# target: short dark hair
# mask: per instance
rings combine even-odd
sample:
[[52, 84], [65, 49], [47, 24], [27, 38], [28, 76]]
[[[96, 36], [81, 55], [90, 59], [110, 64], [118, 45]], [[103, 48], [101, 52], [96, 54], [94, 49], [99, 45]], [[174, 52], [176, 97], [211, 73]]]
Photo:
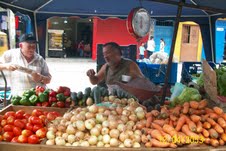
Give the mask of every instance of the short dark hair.
[[107, 42], [109, 43], [105, 43], [103, 46], [103, 47], [110, 46], [111, 46], [111, 48], [115, 50], [121, 55], [122, 55], [121, 48], [116, 42]]

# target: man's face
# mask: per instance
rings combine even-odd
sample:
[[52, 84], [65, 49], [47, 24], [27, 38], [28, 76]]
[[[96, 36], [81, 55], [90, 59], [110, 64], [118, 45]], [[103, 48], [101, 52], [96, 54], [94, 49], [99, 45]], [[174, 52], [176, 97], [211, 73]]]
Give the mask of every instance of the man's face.
[[29, 58], [32, 58], [33, 57], [36, 50], [36, 43], [32, 42], [34, 43], [26, 42], [22, 42], [20, 46], [21, 50], [23, 53], [23, 55]]
[[107, 46], [103, 48], [103, 56], [106, 62], [109, 66], [113, 65], [117, 62], [117, 58], [118, 56], [117, 54], [114, 50], [113, 51], [111, 46]]

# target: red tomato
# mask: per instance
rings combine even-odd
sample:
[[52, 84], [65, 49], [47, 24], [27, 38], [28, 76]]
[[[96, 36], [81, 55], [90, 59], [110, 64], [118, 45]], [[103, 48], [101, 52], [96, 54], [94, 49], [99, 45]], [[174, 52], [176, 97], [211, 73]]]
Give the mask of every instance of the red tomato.
[[23, 135], [19, 135], [21, 136], [18, 136], [18, 142], [21, 143], [27, 143], [28, 141], [28, 137]]
[[36, 106], [42, 106], [42, 105], [39, 101], [38, 103], [37, 101]]
[[3, 117], [3, 115], [0, 115], [0, 123], [2, 121]]
[[34, 109], [31, 114], [33, 116], [37, 116], [37, 117], [41, 115], [43, 115], [43, 111], [39, 109]]
[[50, 106], [49, 102], [42, 102], [42, 106], [45, 107], [49, 107]]
[[57, 116], [55, 113], [51, 112], [50, 111], [47, 115], [47, 119], [50, 121], [54, 120]]
[[43, 115], [47, 116], [48, 112], [49, 111], [43, 111]]
[[7, 124], [13, 124], [15, 120], [15, 116], [11, 116], [11, 114], [7, 119]]
[[25, 129], [33, 131], [33, 124], [29, 123], [26, 123]]
[[33, 134], [34, 133], [30, 130], [25, 129], [23, 130], [22, 131], [21, 135], [23, 135], [27, 137]]
[[14, 135], [13, 132], [4, 132], [3, 135], [3, 140], [9, 142], [13, 139]]
[[40, 128], [42, 129], [38, 129], [36, 132], [36, 135], [40, 138], [45, 138], [46, 136], [47, 131], [46, 128]]
[[44, 115], [40, 115], [39, 117], [42, 121], [42, 123], [47, 124], [47, 117]]
[[38, 117], [34, 116], [32, 116], [29, 118], [29, 122], [33, 124], [42, 124], [42, 120]]
[[7, 124], [7, 120], [5, 119], [4, 118], [1, 122], [1, 126], [3, 127]]
[[26, 114], [23, 114], [23, 117], [27, 119], [32, 115], [28, 113], [24, 113]]
[[39, 129], [43, 128], [43, 125], [37, 125], [37, 124], [33, 126], [33, 132], [35, 132]]
[[3, 118], [6, 119], [10, 116], [15, 116], [15, 112], [13, 111], [9, 111], [5, 113]]
[[29, 136], [28, 139], [28, 143], [31, 144], [38, 144], [39, 142], [39, 137], [38, 136], [33, 134], [34, 135]]
[[64, 108], [65, 106], [64, 102], [60, 101], [57, 102], [57, 107]]
[[14, 137], [13, 138], [10, 142], [14, 143], [18, 143], [18, 136]]
[[5, 125], [3, 128], [4, 132], [13, 132], [13, 130], [14, 126], [12, 125]]
[[0, 143], [3, 139], [3, 136], [1, 134], [0, 137]]
[[14, 136], [18, 136], [22, 134], [22, 132], [21, 128], [17, 127], [14, 127], [13, 130]]
[[0, 135], [2, 131], [2, 127], [0, 125]]
[[25, 117], [23, 116], [25, 113], [26, 112], [22, 110], [18, 110], [17, 112], [16, 110], [15, 116], [17, 119], [21, 119]]
[[16, 119], [14, 122], [14, 126], [16, 126], [22, 129], [25, 127], [25, 123], [20, 120], [21, 119]]
[[28, 123], [28, 119], [24, 118], [25, 119], [20, 119], [24, 124]]

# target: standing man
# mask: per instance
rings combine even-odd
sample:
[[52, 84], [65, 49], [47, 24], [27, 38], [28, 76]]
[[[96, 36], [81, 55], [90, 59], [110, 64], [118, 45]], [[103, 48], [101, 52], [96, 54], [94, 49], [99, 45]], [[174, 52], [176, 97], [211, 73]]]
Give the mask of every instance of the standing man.
[[150, 36], [150, 38], [147, 43], [147, 50], [148, 54], [147, 57], [148, 58], [152, 55], [155, 50], [155, 44], [154, 37], [152, 36]]
[[144, 42], [142, 42], [140, 47], [139, 48], [139, 55], [140, 59], [144, 59], [144, 55], [145, 49], [144, 44], [145, 46]]
[[[34, 87], [38, 85], [42, 86], [46, 86], [46, 84], [50, 83], [51, 79], [51, 75], [49, 71], [48, 67], [43, 57], [36, 53], [36, 46], [37, 42], [35, 38], [32, 34], [24, 34], [20, 37], [19, 42], [19, 48], [6, 51], [1, 58], [0, 63], [0, 70], [6, 70], [10, 72], [7, 75], [8, 78], [10, 82], [11, 90], [12, 95], [21, 95], [24, 91]], [[26, 67], [27, 68], [31, 69], [31, 74], [26, 73], [19, 70], [18, 66]]]

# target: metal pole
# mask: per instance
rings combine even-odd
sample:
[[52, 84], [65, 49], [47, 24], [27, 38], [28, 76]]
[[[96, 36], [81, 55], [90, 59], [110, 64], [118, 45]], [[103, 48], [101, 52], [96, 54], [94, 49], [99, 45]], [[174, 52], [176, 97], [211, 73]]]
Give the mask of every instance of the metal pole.
[[172, 62], [175, 46], [176, 38], [178, 30], [179, 23], [182, 11], [183, 3], [184, 5], [185, 0], [180, 0], [177, 11], [177, 15], [175, 20], [174, 31], [173, 35], [171, 48], [170, 50], [170, 54], [168, 62], [167, 69], [166, 73], [165, 78], [163, 89], [163, 93], [161, 101], [161, 104], [164, 104], [165, 99], [168, 85], [168, 79], [170, 75], [171, 70]]
[[214, 51], [213, 46], [213, 38], [212, 27], [211, 20], [211, 16], [208, 16], [209, 22], [209, 26], [210, 36], [210, 40], [211, 50], [212, 56], [211, 61], [215, 62], [214, 53], [213, 49]]
[[4, 90], [4, 96], [3, 105], [5, 108], [7, 104], [6, 100], [7, 102], [6, 98], [7, 86], [7, 81], [5, 76], [2, 70], [1, 73], [3, 77], [5, 85]]

